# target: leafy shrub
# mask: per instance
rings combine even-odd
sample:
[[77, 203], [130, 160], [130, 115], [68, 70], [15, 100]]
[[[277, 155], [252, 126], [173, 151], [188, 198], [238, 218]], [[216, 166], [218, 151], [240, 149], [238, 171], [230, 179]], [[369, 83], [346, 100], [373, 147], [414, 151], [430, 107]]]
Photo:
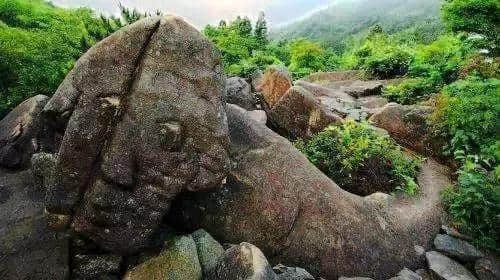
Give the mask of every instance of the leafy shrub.
[[383, 91], [383, 95], [391, 101], [396, 102], [402, 104], [413, 104], [419, 101], [427, 98], [438, 90], [434, 84], [426, 79], [422, 78], [411, 78], [413, 79], [408, 79], [398, 84], [392, 85], [387, 86]]
[[437, 104], [437, 108], [432, 118], [435, 128], [450, 139], [450, 143], [446, 151], [449, 156], [457, 153], [470, 154], [478, 154], [486, 166], [493, 166], [496, 162], [500, 162], [500, 139], [500, 124], [498, 121], [500, 118], [500, 80], [495, 78], [485, 80], [475, 77], [470, 77], [465, 80], [460, 80], [445, 87], [438, 99]]
[[488, 172], [476, 164], [468, 160], [459, 172], [458, 183], [457, 187], [450, 187], [443, 192], [443, 200], [455, 224], [465, 233], [470, 235], [475, 238], [475, 244], [500, 251], [500, 174], [497, 174], [493, 171]]
[[450, 83], [457, 79], [459, 70], [463, 63], [465, 55], [467, 53], [462, 43], [458, 37], [449, 35], [444, 35], [430, 45], [419, 45], [415, 50], [414, 58], [410, 67], [410, 75], [413, 77], [424, 77], [430, 80], [437, 85], [442, 85]]
[[467, 60], [461, 68], [459, 74], [460, 79], [464, 79], [468, 76], [475, 76], [487, 79], [488, 78], [500, 78], [500, 57], [498, 57], [494, 60], [485, 59], [482, 55], [474, 55], [467, 59]]
[[345, 189], [360, 195], [367, 195], [379, 191], [389, 192], [399, 188], [412, 195], [418, 193], [418, 187], [415, 181], [420, 161], [405, 154], [389, 137], [379, 135], [375, 130], [365, 123], [360, 124], [353, 121], [348, 121], [340, 127], [331, 126], [318, 134], [308, 141], [296, 141], [296, 147], [304, 153], [312, 163]]
[[403, 46], [399, 45], [388, 36], [384, 34], [373, 34], [365, 40], [361, 46], [356, 48], [349, 53], [345, 54], [346, 57], [344, 58], [345, 68], [363, 69], [375, 77], [385, 79], [404, 75], [407, 73], [411, 59], [411, 54], [408, 49]]
[[500, 27], [498, 17], [500, 13], [500, 2], [497, 0], [446, 0], [442, 8], [443, 14], [443, 18], [446, 25], [451, 31], [458, 32], [463, 31], [481, 34], [486, 36], [498, 47], [500, 40]]

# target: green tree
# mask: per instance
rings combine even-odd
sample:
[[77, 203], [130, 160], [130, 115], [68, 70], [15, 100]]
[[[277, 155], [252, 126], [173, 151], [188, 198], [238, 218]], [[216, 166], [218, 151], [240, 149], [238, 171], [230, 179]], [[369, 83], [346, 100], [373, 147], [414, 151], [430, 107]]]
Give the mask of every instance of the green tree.
[[267, 39], [268, 33], [267, 23], [266, 21], [264, 12], [260, 12], [259, 17], [255, 25], [255, 31], [254, 31], [256, 39], [258, 40], [260, 44], [264, 44], [264, 45], [268, 43], [268, 37]]
[[252, 31], [253, 29], [252, 24], [249, 18], [247, 17], [242, 18], [239, 16], [230, 24], [229, 28], [236, 31], [240, 36], [249, 37], [252, 35]]
[[289, 68], [293, 75], [297, 78], [305, 76], [314, 72], [316, 72], [324, 68], [324, 51], [322, 47], [317, 43], [315, 43], [303, 38], [301, 38], [291, 42], [290, 46], [291, 62]]
[[461, 32], [459, 31], [478, 33], [486, 36], [496, 44], [497, 48], [500, 41], [500, 1], [496, 0], [446, 0], [442, 7], [443, 18], [447, 27], [454, 32]]
[[68, 9], [59, 8], [43, 0], [0, 0], [0, 119], [11, 109], [24, 100], [37, 94], [52, 95], [79, 57], [93, 45], [125, 25], [147, 15], [131, 11], [121, 5], [122, 18], [97, 16], [88, 8]]

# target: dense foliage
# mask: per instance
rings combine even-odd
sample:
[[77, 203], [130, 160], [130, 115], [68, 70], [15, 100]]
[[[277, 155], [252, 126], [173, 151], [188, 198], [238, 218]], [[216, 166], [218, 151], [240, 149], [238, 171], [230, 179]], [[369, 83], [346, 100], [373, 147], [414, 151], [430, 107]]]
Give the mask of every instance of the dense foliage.
[[0, 0], [0, 118], [4, 116], [8, 111], [24, 100], [37, 94], [52, 95], [78, 58], [91, 46], [124, 25], [133, 22], [146, 15], [121, 6], [122, 18], [95, 16], [92, 10], [86, 8], [74, 9], [65, 9], [56, 7], [46, 1], [40, 0], [25, 1], [21, 0]]
[[297, 141], [296, 145], [308, 158], [311, 162], [342, 187], [356, 194], [367, 195], [377, 191], [388, 192], [398, 189], [402, 190], [409, 194], [413, 195], [418, 192], [418, 186], [415, 181], [420, 161], [406, 154], [387, 136], [381, 136], [371, 127], [363, 123], [359, 124], [353, 121], [348, 121], [342, 127], [331, 126], [318, 134], [308, 141]]
[[455, 223], [465, 233], [475, 237], [474, 241], [477, 245], [486, 247], [500, 252], [500, 171], [497, 166], [497, 171], [488, 171], [472, 161], [468, 159], [459, 171], [458, 186], [448, 188], [443, 194], [443, 198], [445, 203], [448, 207], [449, 212]]
[[233, 21], [228, 23], [224, 21], [220, 22], [219, 26], [215, 26], [207, 25], [202, 32], [215, 43], [221, 52], [226, 71], [229, 75], [247, 77], [257, 70], [264, 70], [270, 65], [284, 65], [288, 67], [295, 78], [300, 78], [315, 72], [334, 69], [328, 65], [328, 58], [333, 53], [325, 51], [323, 47], [316, 43], [302, 38], [298, 38], [288, 42], [272, 42], [268, 41], [267, 24], [263, 13], [261, 13], [254, 27], [249, 19], [238, 17]]
[[443, 16], [447, 27], [453, 31], [457, 32], [461, 31], [477, 33], [488, 37], [494, 45], [498, 48], [500, 41], [500, 1], [496, 0], [446, 0], [443, 6]]

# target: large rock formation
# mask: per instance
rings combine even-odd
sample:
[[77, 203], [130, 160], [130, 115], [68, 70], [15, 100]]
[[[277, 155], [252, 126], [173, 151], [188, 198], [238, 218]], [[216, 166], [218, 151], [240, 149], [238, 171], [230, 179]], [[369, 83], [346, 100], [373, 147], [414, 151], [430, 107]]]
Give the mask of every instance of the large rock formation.
[[429, 106], [411, 105], [404, 105], [393, 103], [389, 103], [371, 117], [369, 121], [376, 126], [384, 129], [400, 144], [422, 154], [429, 155], [436, 155], [442, 141], [438, 141], [438, 139], [432, 135], [432, 131], [430, 126], [428, 123], [428, 118], [435, 108]]
[[145, 19], [124, 28], [93, 47], [79, 60], [44, 109], [44, 114], [57, 129], [65, 127], [64, 137], [59, 150], [52, 177], [49, 181], [46, 200], [48, 212], [72, 216], [72, 230], [89, 238], [105, 249], [122, 254], [130, 254], [148, 246], [150, 240], [170, 205], [171, 200], [181, 191], [199, 191], [217, 187], [225, 177], [228, 164], [228, 129], [222, 98], [225, 82], [219, 55], [214, 46], [195, 29], [177, 17], [170, 17]]
[[413, 269], [423, 264], [424, 260], [418, 246], [429, 248], [435, 235], [439, 230], [440, 220], [443, 214], [440, 204], [439, 191], [451, 183], [447, 177], [447, 170], [431, 160], [425, 163], [418, 181], [421, 187], [421, 194], [414, 198], [399, 198], [381, 203], [345, 192], [317, 169], [289, 142], [262, 125], [251, 120], [245, 111], [234, 106], [228, 106], [228, 114], [231, 144], [235, 167], [223, 188], [213, 192], [184, 195], [175, 202], [169, 221], [190, 228], [204, 227], [219, 240], [234, 243], [245, 240], [259, 247], [274, 261], [304, 267], [314, 275], [330, 279], [352, 275], [372, 277], [379, 279], [388, 279], [405, 267]]
[[40, 116], [42, 110], [49, 98], [43, 95], [38, 95], [24, 101], [8, 114], [5, 118], [0, 121], [0, 167], [13, 168], [26, 167], [29, 163], [32, 155], [40, 149], [43, 144], [40, 139], [43, 128]]
[[281, 134], [293, 139], [300, 138], [308, 138], [321, 131], [330, 124], [339, 124], [343, 122], [342, 118], [323, 107], [319, 101], [310, 92], [299, 86], [293, 86], [280, 98], [272, 109], [268, 111], [269, 118], [272, 124]]

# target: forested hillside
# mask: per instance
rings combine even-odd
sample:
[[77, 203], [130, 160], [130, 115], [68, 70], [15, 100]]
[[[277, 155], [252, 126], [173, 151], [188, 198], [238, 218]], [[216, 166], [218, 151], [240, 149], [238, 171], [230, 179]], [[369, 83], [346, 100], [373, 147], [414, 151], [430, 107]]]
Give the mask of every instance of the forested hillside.
[[344, 39], [353, 35], [366, 34], [371, 26], [378, 24], [388, 33], [394, 33], [410, 27], [417, 29], [421, 33], [430, 34], [434, 34], [442, 32], [442, 24], [440, 18], [440, 8], [443, 0], [380, 0], [376, 1], [368, 0], [357, 0], [353, 1], [339, 0], [327, 8], [316, 13], [309, 17], [293, 23], [287, 26], [274, 30], [271, 35], [274, 40], [284, 40], [301, 37], [324, 42], [324, 44], [333, 47], [337, 50], [342, 50], [345, 46]]
[[9, 110], [25, 99], [37, 94], [52, 95], [75, 62], [87, 49], [124, 25], [134, 21], [144, 16], [136, 11], [122, 7], [122, 18], [107, 18], [96, 14], [90, 8], [70, 9], [65, 9], [57, 7], [44, 0], [0, 0], [0, 117], [4, 116]]

